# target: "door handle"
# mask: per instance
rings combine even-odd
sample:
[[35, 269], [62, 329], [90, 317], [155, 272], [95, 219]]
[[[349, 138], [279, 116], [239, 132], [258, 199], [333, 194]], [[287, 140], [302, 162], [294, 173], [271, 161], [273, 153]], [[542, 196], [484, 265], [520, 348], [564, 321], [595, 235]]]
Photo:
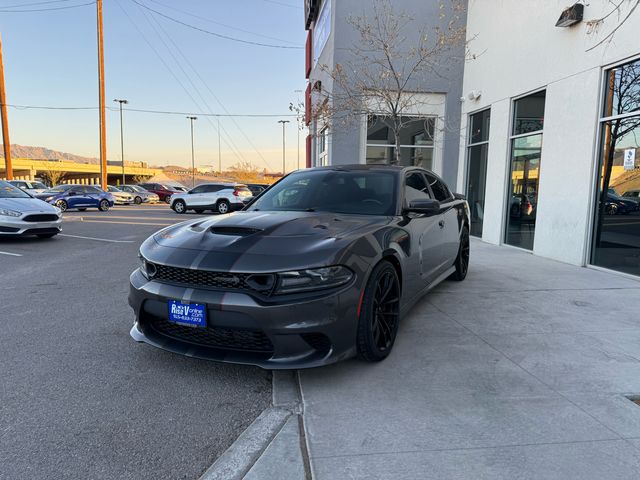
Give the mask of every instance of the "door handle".
[[440, 220], [438, 223], [438, 224], [440, 228], [444, 228], [445, 224], [445, 221], [444, 220]]

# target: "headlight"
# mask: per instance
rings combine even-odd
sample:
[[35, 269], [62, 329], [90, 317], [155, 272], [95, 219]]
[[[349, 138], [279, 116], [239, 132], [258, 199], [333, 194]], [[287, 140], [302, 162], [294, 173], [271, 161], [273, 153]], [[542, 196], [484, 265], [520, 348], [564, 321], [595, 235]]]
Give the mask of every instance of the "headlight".
[[6, 209], [0, 209], [0, 214], [1, 216], [20, 217], [22, 214], [22, 212]]
[[43, 201], [47, 202], [51, 201], [54, 197], [55, 196], [51, 196], [49, 197], [48, 197]]
[[140, 266], [140, 270], [144, 277], [150, 279], [154, 277], [157, 272], [156, 268], [154, 264], [149, 262], [141, 255], [139, 257], [141, 262]]
[[309, 291], [335, 287], [346, 284], [353, 278], [353, 274], [348, 268], [341, 266], [332, 266], [323, 268], [294, 271], [279, 273], [277, 286], [274, 293], [277, 294], [284, 294]]

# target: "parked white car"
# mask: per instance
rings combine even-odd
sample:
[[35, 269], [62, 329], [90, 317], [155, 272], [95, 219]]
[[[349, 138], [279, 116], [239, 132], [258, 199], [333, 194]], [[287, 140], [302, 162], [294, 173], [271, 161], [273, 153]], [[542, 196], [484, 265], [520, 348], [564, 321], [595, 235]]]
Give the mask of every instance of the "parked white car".
[[242, 184], [228, 183], [208, 183], [199, 185], [185, 193], [175, 194], [171, 196], [170, 206], [177, 213], [183, 214], [188, 210], [193, 210], [197, 213], [201, 213], [208, 210], [221, 214], [225, 214], [235, 210], [242, 209], [253, 197], [251, 192], [247, 186]]
[[[107, 188], [107, 192], [111, 194], [114, 200], [114, 204], [119, 205], [129, 205], [134, 203], [134, 197], [132, 194], [125, 192], [114, 186], [108, 185]], [[102, 187], [99, 185], [94, 185], [98, 188]]]
[[38, 194], [44, 192], [48, 187], [39, 181], [15, 180], [10, 180], [7, 182], [33, 195]]
[[50, 238], [61, 232], [62, 214], [60, 209], [41, 200], [33, 197], [21, 189], [5, 181], [0, 181], [0, 237], [9, 236], [23, 236], [34, 235], [40, 238]]

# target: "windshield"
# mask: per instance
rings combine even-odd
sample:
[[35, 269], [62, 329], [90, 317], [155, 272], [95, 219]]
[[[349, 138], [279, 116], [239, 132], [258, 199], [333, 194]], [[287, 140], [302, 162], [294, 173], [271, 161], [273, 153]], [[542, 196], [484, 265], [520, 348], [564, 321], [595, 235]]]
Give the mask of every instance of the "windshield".
[[37, 189], [44, 189], [48, 188], [41, 182], [31, 182], [31, 184], [32, 188]]
[[0, 181], [0, 198], [33, 198], [29, 194], [25, 192], [21, 189], [10, 184], [4, 181]]
[[248, 211], [314, 211], [347, 214], [382, 215], [394, 215], [396, 211], [396, 176], [393, 172], [375, 171], [351, 171], [317, 170], [299, 172], [291, 174], [262, 195], [258, 200], [249, 207]]
[[122, 191], [116, 187], [112, 186], [108, 186], [108, 191], [111, 192], [117, 193]]
[[147, 190], [139, 186], [129, 186], [129, 188], [136, 192], [141, 193], [147, 193]]
[[55, 187], [54, 187], [47, 190], [43, 193], [59, 193], [63, 192], [67, 190], [72, 186], [70, 185], [60, 185]]

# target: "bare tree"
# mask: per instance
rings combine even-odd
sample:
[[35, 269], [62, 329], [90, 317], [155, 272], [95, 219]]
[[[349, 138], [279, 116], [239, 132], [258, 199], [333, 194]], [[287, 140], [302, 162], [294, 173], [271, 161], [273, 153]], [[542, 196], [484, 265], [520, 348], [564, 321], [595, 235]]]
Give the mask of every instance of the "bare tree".
[[[424, 91], [417, 92], [416, 85], [428, 85], [431, 78], [446, 78], [446, 72], [453, 61], [463, 62], [466, 33], [464, 19], [465, 11], [464, 2], [457, 0], [442, 0], [439, 4], [439, 25], [430, 31], [420, 30], [415, 43], [410, 45], [406, 37], [407, 32], [414, 31], [420, 22], [407, 14], [396, 10], [390, 0], [372, 0], [369, 15], [348, 18], [359, 39], [349, 50], [349, 61], [344, 64], [336, 64], [334, 68], [321, 65], [321, 69], [334, 82], [331, 92], [322, 90], [314, 101], [313, 115], [328, 125], [347, 124], [362, 116], [374, 114], [383, 116], [394, 137], [395, 152], [391, 163], [400, 163], [400, 134], [410, 120], [406, 115], [422, 102]], [[452, 57], [458, 51], [463, 52], [458, 59]]]
[[601, 39], [594, 45], [587, 49], [588, 52], [612, 40], [617, 32], [629, 19], [640, 6], [640, 0], [606, 0], [611, 8], [601, 17], [587, 21], [587, 34], [592, 35], [598, 32], [605, 24], [607, 20], [612, 19], [616, 21], [615, 26]]
[[51, 187], [55, 186], [59, 184], [68, 178], [69, 174], [67, 172], [51, 169], [47, 169], [40, 172], [40, 177]]

